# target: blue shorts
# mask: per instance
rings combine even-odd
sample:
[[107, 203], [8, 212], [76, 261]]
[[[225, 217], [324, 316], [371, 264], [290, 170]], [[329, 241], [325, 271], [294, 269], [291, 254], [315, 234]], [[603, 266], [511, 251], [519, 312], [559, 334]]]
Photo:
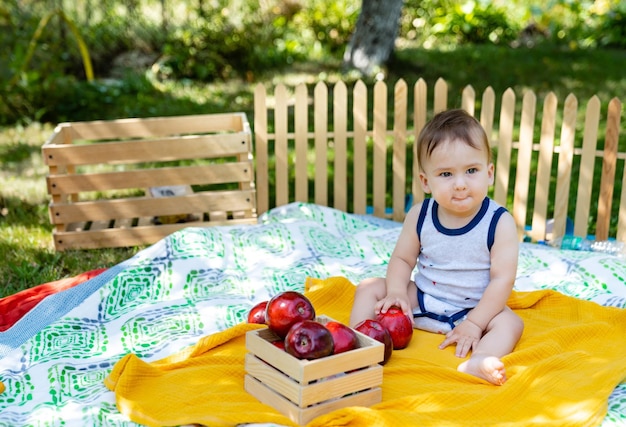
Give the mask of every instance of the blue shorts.
[[424, 293], [417, 287], [418, 305], [413, 311], [414, 325], [416, 328], [436, 333], [446, 334], [465, 319], [467, 314], [472, 308], [467, 308], [459, 307], [448, 302], [440, 300], [428, 294]]

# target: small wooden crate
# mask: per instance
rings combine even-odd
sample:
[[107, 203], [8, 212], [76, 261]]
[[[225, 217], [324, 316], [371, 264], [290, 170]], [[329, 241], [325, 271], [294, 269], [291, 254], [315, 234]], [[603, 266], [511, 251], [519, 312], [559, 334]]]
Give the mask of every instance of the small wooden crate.
[[[377, 341], [357, 331], [359, 342], [359, 348], [346, 352], [314, 360], [300, 360], [273, 345], [272, 342], [281, 339], [268, 328], [248, 332], [246, 338], [246, 347], [248, 351], [245, 364], [245, 389], [263, 403], [271, 406], [287, 416], [293, 421], [301, 425], [305, 424], [316, 417], [334, 410], [350, 406], [369, 406], [382, 401], [382, 392], [383, 368], [379, 363], [384, 359], [384, 345]], [[330, 321], [328, 317], [320, 316], [316, 319], [323, 323]]]
[[47, 183], [51, 201], [49, 207], [50, 219], [54, 227], [54, 243], [57, 250], [132, 246], [150, 244], [184, 227], [252, 223], [256, 222], [256, 199], [250, 126], [244, 113], [199, 115], [105, 121], [63, 123], [58, 125], [50, 139], [42, 147], [43, 158], [49, 169]]

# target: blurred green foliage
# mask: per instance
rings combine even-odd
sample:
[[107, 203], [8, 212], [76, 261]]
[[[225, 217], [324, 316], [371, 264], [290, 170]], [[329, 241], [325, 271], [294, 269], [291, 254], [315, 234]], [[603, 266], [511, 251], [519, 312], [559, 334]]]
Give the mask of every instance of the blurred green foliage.
[[[194, 2], [175, 0], [105, 0], [96, 4], [89, 0], [9, 0], [0, 5], [0, 44], [7, 48], [0, 50], [0, 124], [34, 121], [54, 122], [133, 115], [135, 111], [150, 111], [149, 104], [134, 108], [129, 101], [141, 102], [141, 93], [159, 92], [154, 83], [174, 80], [206, 82], [233, 79], [254, 82], [260, 77], [311, 60], [326, 64], [339, 64], [358, 17], [362, 0], [209, 0]], [[464, 44], [485, 44], [532, 47], [538, 43], [548, 43], [568, 49], [586, 49], [602, 47], [626, 49], [626, 5], [618, 0], [486, 1], [482, 0], [405, 0], [398, 41], [412, 47], [448, 49]], [[87, 83], [80, 52], [67, 22], [62, 19], [50, 19], [37, 41], [33, 57], [29, 61], [28, 48], [38, 25], [52, 10], [60, 10], [79, 30], [87, 45], [97, 79]]]
[[487, 43], [500, 44], [509, 43], [516, 39], [521, 29], [519, 22], [510, 18], [507, 13], [510, 9], [510, 2], [508, 9], [493, 2], [481, 2], [469, 1], [461, 2], [436, 0], [425, 2], [408, 0], [405, 6], [405, 13], [403, 14], [401, 34], [420, 43], [429, 45], [447, 43], [477, 43], [482, 44]]

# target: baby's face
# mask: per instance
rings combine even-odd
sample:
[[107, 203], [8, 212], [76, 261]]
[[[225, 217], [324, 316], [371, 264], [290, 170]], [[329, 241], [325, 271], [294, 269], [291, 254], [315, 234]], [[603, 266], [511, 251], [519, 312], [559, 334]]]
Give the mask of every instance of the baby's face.
[[487, 153], [482, 149], [476, 149], [460, 140], [454, 140], [445, 143], [434, 149], [430, 156], [422, 161], [423, 170], [420, 174], [420, 181], [425, 192], [430, 193], [443, 209], [453, 215], [458, 216], [473, 215], [479, 208], [482, 202], [487, 195], [489, 187], [493, 184], [494, 174], [494, 165], [489, 163]]

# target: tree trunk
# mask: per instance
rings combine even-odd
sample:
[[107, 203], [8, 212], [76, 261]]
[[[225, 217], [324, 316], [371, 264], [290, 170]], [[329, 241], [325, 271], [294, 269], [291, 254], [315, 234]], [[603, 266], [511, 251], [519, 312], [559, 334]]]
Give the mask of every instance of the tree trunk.
[[161, 6], [161, 27], [163, 31], [164, 34], [167, 34], [169, 25], [168, 18], [167, 4], [166, 0], [160, 0]]
[[362, 8], [356, 24], [355, 31], [344, 53], [344, 67], [356, 69], [366, 75], [372, 74], [376, 69], [387, 61], [394, 49], [395, 41], [398, 32], [403, 0], [362, 0]]

